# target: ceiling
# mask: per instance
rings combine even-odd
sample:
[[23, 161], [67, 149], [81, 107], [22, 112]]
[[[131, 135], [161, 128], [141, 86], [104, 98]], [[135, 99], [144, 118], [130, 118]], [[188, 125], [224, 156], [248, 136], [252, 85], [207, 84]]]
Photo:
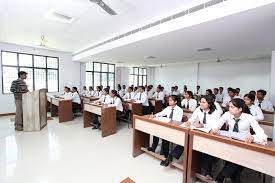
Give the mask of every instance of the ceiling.
[[[115, 10], [119, 14], [116, 16], [110, 16], [99, 7], [88, 0], [26, 0], [0, 0], [0, 41], [32, 46], [40, 45], [40, 35], [45, 35], [47, 41], [46, 45], [55, 49], [64, 51], [75, 52], [79, 51], [95, 43], [127, 31], [135, 27], [142, 25], [148, 21], [157, 19], [186, 8], [207, 1], [205, 0], [171, 0], [167, 1], [161, 0], [104, 0], [105, 3]], [[54, 10], [75, 18], [75, 21], [70, 24], [57, 22], [45, 19], [44, 17], [50, 10]]]
[[[271, 52], [275, 50], [275, 22], [275, 3], [268, 5], [229, 16], [176, 31], [168, 33], [133, 43], [116, 48], [93, 55], [81, 60], [84, 61], [91, 61], [98, 60], [106, 62], [112, 62], [137, 65], [150, 66], [150, 65], [155, 66], [159, 64], [188, 62], [201, 61], [205, 61], [221, 59], [221, 61], [246, 59], [255, 60], [260, 60], [270, 58]], [[197, 52], [201, 48], [211, 48], [212, 50], [208, 52]], [[157, 57], [154, 59], [144, 59], [148, 56], [152, 56]]]

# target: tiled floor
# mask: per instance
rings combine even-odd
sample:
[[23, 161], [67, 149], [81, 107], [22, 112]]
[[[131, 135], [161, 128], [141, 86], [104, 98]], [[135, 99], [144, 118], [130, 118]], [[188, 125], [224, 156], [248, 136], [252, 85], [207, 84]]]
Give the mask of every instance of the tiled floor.
[[116, 183], [128, 177], [139, 183], [182, 183], [182, 175], [180, 171], [176, 169], [160, 167], [158, 160], [147, 155], [142, 155], [136, 158], [132, 158], [132, 130], [127, 128], [127, 124], [122, 124], [119, 129], [117, 134], [102, 139], [100, 131], [93, 131], [89, 128], [84, 129], [81, 117], [77, 118], [71, 122], [59, 124], [56, 119], [49, 121], [48, 126], [40, 132], [15, 132], [13, 129], [13, 122], [9, 121], [11, 117], [0, 117], [0, 183], [96, 183]]

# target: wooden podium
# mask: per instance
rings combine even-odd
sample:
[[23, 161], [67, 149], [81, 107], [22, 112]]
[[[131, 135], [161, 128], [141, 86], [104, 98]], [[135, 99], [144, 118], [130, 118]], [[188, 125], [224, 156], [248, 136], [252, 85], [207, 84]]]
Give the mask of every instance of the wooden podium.
[[46, 94], [47, 90], [46, 89], [42, 89], [40, 90], [23, 94], [22, 98], [23, 116], [23, 131], [29, 132], [32, 131], [39, 131], [47, 125], [47, 98]]

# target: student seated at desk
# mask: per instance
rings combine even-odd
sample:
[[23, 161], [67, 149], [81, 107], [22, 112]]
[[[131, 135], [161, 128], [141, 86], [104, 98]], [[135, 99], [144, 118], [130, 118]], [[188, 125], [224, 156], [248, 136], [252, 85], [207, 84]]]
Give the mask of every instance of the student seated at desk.
[[[254, 142], [259, 143], [265, 145], [267, 142], [267, 136], [264, 132], [264, 130], [260, 127], [258, 123], [252, 115], [251, 115], [249, 110], [245, 104], [244, 100], [237, 98], [236, 99], [232, 99], [232, 100], [229, 104], [229, 112], [226, 112], [220, 119], [218, 123], [218, 127], [212, 131], [214, 133], [212, 134], [217, 134], [219, 130], [226, 122], [229, 126], [229, 131], [232, 132], [240, 133], [241, 135], [245, 136], [245, 142], [248, 143], [252, 143]], [[231, 178], [231, 180], [235, 183], [240, 183], [240, 177], [242, 169], [242, 166], [233, 163], [227, 162], [226, 162], [222, 170], [218, 175], [216, 179], [217, 183], [221, 183], [223, 182], [225, 178]], [[255, 134], [251, 135], [250, 131], [251, 126]]]
[[164, 102], [164, 92], [160, 90], [162, 90], [161, 86], [159, 87], [157, 87], [157, 89], [152, 98], [156, 100], [161, 100], [163, 104]]
[[255, 96], [251, 94], [246, 94], [244, 97], [245, 104], [246, 104], [249, 109], [252, 116], [254, 116], [254, 118], [258, 121], [264, 120], [264, 116], [262, 111], [261, 108], [255, 105], [254, 106]]
[[[216, 127], [219, 119], [220, 118], [220, 114], [216, 107], [214, 103], [214, 99], [212, 95], [205, 95], [201, 97], [200, 102], [200, 106], [196, 108], [191, 117], [188, 121], [183, 124], [183, 126], [188, 127], [192, 125], [193, 126], [197, 128], [201, 128], [205, 127], [205, 126], [209, 128]], [[183, 146], [177, 145], [170, 153], [166, 160], [162, 161], [161, 165], [166, 167], [172, 162], [173, 158], [179, 159], [181, 156], [183, 152], [184, 148]], [[212, 160], [210, 156], [205, 155], [205, 161], [207, 162], [202, 161], [202, 166], [205, 170], [207, 175], [211, 175], [210, 169], [212, 165], [211, 166], [208, 162]]]
[[109, 89], [108, 88], [104, 88], [102, 92], [102, 94], [99, 100], [96, 101], [96, 103], [105, 104], [109, 104], [111, 100], [111, 96], [109, 94]]
[[60, 98], [64, 98], [72, 95], [71, 89], [69, 87], [65, 86], [64, 90], [64, 94], [61, 95]]
[[94, 92], [94, 97], [100, 98], [102, 94], [102, 90], [101, 86], [97, 86], [96, 89], [95, 94]]
[[76, 87], [73, 87], [72, 89], [72, 93], [67, 95], [65, 95], [62, 97], [60, 98], [64, 98], [66, 100], [72, 100], [72, 107], [73, 113], [75, 113], [79, 110], [81, 109], [81, 100], [78, 92]]
[[123, 97], [124, 95], [124, 93], [122, 89], [120, 84], [118, 84], [117, 88], [118, 90], [117, 91], [120, 97]]
[[117, 119], [123, 112], [123, 110], [122, 99], [119, 94], [118, 94], [116, 90], [111, 90], [110, 95], [111, 97], [109, 106], [115, 106], [116, 108], [116, 113]]
[[153, 88], [150, 87], [152, 86], [147, 86], [146, 89], [146, 91], [148, 99], [152, 99], [154, 94]]
[[127, 92], [126, 85], [124, 85], [123, 84], [122, 89], [123, 97]]
[[[183, 114], [183, 110], [177, 105], [178, 101], [177, 96], [175, 95], [171, 95], [168, 99], [169, 106], [167, 107], [162, 111], [154, 115], [154, 117], [165, 117], [169, 118], [174, 121], [178, 121], [181, 122], [182, 120]], [[160, 154], [165, 156], [167, 159], [169, 152], [169, 142], [165, 140], [162, 140], [162, 143], [161, 150]], [[152, 146], [147, 148], [150, 151], [155, 152], [159, 142], [159, 138], [154, 136], [153, 138], [153, 142]]]
[[230, 101], [235, 98], [239, 98], [241, 97], [237, 96], [237, 92], [236, 89], [230, 88], [228, 88], [228, 96], [225, 97], [222, 104], [222, 107], [227, 108], [228, 108], [229, 104]]
[[135, 93], [133, 91], [133, 87], [128, 87], [127, 93], [121, 98], [128, 100], [134, 99], [135, 95]]
[[181, 105], [184, 109], [189, 109], [187, 110], [194, 111], [197, 107], [197, 100], [194, 99], [193, 92], [191, 91], [186, 91], [184, 95], [184, 99], [182, 100]]
[[90, 91], [88, 91], [86, 86], [83, 86], [83, 89], [81, 93], [80, 94], [80, 95], [85, 96], [87, 96], [89, 92]]
[[274, 109], [272, 104], [271, 101], [265, 99], [265, 97], [267, 93], [265, 90], [258, 90], [257, 93], [257, 100], [255, 101], [255, 105], [259, 106], [263, 111], [274, 112]]
[[177, 85], [173, 88], [175, 88], [173, 94], [174, 95], [180, 95], [180, 91], [178, 90], [178, 86]]
[[95, 94], [95, 92], [92, 86], [90, 86], [89, 89], [88, 95], [87, 96], [93, 97]]
[[225, 95], [224, 92], [224, 88], [223, 87], [219, 87], [219, 89], [218, 94], [214, 94], [216, 95], [216, 101], [220, 103], [222, 103]]
[[143, 86], [139, 86], [139, 87], [138, 91], [140, 92], [135, 95], [135, 100], [134, 98], [133, 102], [140, 103], [142, 104], [142, 113], [143, 115], [147, 115], [150, 114], [150, 110], [147, 94], [145, 92], [145, 87]]

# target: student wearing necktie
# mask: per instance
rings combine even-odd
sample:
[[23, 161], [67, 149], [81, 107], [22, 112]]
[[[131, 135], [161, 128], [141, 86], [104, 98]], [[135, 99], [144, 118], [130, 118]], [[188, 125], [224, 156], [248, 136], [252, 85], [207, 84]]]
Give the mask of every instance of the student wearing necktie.
[[[226, 112], [220, 119], [217, 127], [214, 131], [213, 129], [213, 134], [217, 134], [219, 130], [226, 122], [229, 126], [229, 131], [231, 131], [239, 133], [245, 136], [246, 136], [245, 141], [247, 143], [252, 143], [254, 142], [259, 143], [265, 145], [267, 144], [267, 136], [264, 132], [264, 131], [260, 126], [253, 116], [251, 115], [249, 110], [247, 106], [245, 104], [244, 100], [237, 98], [232, 100], [229, 104], [229, 112]], [[217, 183], [221, 183], [223, 182], [225, 178], [231, 178], [231, 180], [235, 183], [239, 183], [240, 181], [240, 177], [242, 169], [242, 166], [233, 163], [227, 162], [226, 162], [222, 170], [218, 175], [216, 179]], [[251, 126], [255, 134], [251, 136], [250, 130]]]
[[265, 97], [267, 93], [265, 90], [258, 90], [257, 93], [256, 98], [257, 96], [257, 100], [255, 101], [255, 105], [259, 106], [263, 111], [274, 112], [274, 110], [272, 102], [266, 99], [265, 98]]
[[[183, 114], [183, 110], [176, 104], [178, 104], [178, 100], [176, 95], [170, 95], [168, 99], [169, 106], [160, 112], [154, 115], [154, 117], [167, 117], [174, 121], [182, 121]], [[162, 140], [162, 144], [160, 154], [166, 156], [164, 157], [168, 157], [169, 151], [169, 142], [165, 140]], [[154, 136], [153, 138], [153, 142], [152, 146], [147, 148], [150, 151], [155, 152], [159, 142], [159, 138]]]
[[184, 94], [184, 98], [181, 103], [182, 107], [191, 111], [194, 111], [197, 107], [197, 101], [195, 100], [193, 96], [193, 92], [191, 91], [186, 91]]
[[95, 92], [92, 86], [90, 86], [89, 89], [88, 96], [92, 96], [90, 97], [94, 96]]
[[137, 103], [141, 103], [142, 105], [142, 113], [143, 115], [147, 115], [150, 114], [150, 109], [147, 94], [146, 96], [145, 88], [144, 86], [140, 86], [138, 90], [139, 90], [139, 93], [137, 93], [134, 100], [133, 101]]
[[102, 94], [102, 90], [101, 86], [97, 86], [96, 89], [94, 96], [94, 97], [99, 98], [100, 98]]
[[116, 115], [117, 117], [121, 116], [121, 115], [123, 111], [122, 99], [116, 90], [111, 90], [110, 94], [111, 98], [111, 104], [110, 102], [109, 106], [115, 106], [116, 108]]
[[244, 97], [245, 104], [247, 105], [249, 109], [252, 116], [254, 116], [254, 118], [258, 121], [264, 120], [264, 116], [262, 111], [260, 107], [255, 105], [254, 106], [255, 96], [252, 94], [246, 94]]
[[128, 87], [127, 93], [121, 98], [128, 100], [134, 99], [135, 95], [133, 91], [133, 87]]

